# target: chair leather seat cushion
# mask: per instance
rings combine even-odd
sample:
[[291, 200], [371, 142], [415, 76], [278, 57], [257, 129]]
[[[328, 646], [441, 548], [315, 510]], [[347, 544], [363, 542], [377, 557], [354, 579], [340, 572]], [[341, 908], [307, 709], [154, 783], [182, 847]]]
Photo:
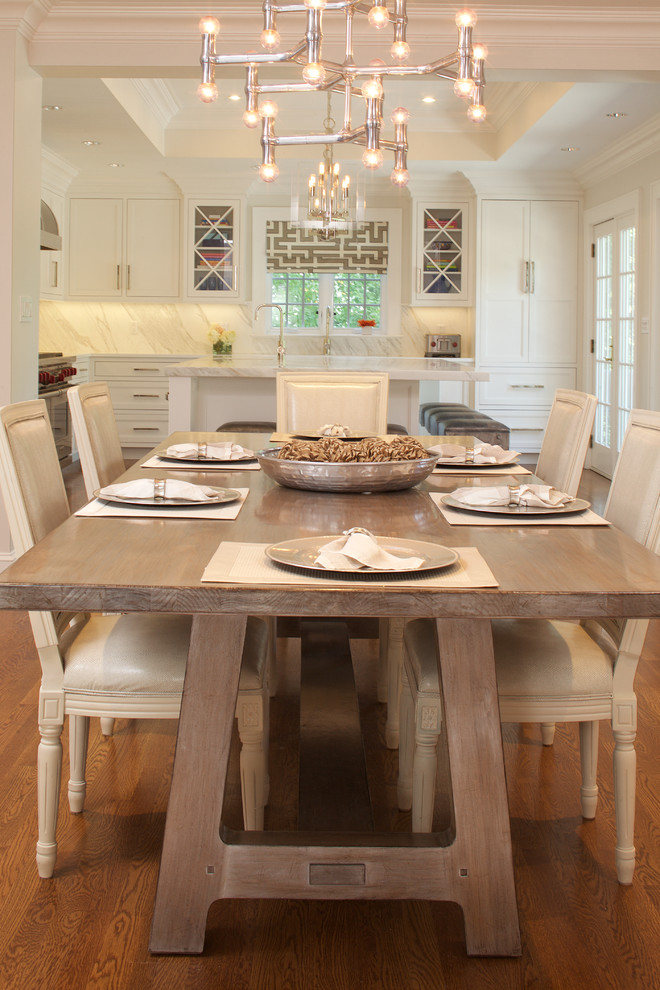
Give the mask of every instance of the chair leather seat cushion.
[[93, 614], [77, 635], [68, 644], [63, 639], [64, 672], [63, 685], [68, 692], [74, 691], [106, 693], [132, 693], [160, 695], [181, 694], [190, 639], [191, 617], [150, 613], [132, 613], [119, 615]]
[[540, 619], [497, 619], [492, 624], [499, 697], [550, 698], [573, 697], [583, 695], [587, 697], [611, 697], [613, 688], [613, 667], [615, 651], [605, 652], [579, 624], [563, 621], [552, 621]]

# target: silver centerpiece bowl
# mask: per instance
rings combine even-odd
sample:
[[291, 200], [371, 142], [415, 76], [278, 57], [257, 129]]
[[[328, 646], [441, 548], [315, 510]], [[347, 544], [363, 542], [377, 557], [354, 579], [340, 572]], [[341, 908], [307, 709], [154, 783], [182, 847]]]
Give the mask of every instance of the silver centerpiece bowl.
[[330, 492], [379, 492], [399, 490], [410, 488], [422, 481], [431, 473], [438, 459], [438, 454], [431, 454], [427, 457], [411, 460], [372, 462], [345, 462], [307, 461], [278, 459], [279, 447], [257, 452], [257, 458], [263, 470], [280, 485], [291, 488]]

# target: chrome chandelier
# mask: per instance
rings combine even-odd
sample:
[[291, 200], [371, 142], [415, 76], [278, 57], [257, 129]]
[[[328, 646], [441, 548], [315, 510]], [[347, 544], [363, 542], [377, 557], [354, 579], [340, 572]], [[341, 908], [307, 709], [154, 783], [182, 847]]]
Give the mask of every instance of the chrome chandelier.
[[[384, 93], [383, 79], [388, 76], [410, 76], [435, 75], [453, 82], [457, 96], [469, 99], [468, 118], [475, 122], [484, 121], [486, 114], [483, 99], [486, 46], [472, 42], [472, 31], [478, 17], [469, 8], [459, 11], [455, 19], [458, 30], [458, 48], [450, 54], [423, 65], [405, 65], [411, 51], [406, 39], [406, 0], [394, 0], [394, 11], [391, 15], [385, 0], [306, 0], [302, 3], [285, 4], [263, 0], [264, 25], [260, 39], [263, 52], [219, 55], [216, 51], [216, 39], [221, 27], [216, 17], [208, 16], [199, 21], [202, 35], [202, 81], [198, 89], [200, 100], [211, 103], [219, 96], [215, 80], [215, 65], [244, 65], [246, 69], [246, 108], [242, 119], [249, 128], [262, 124], [260, 177], [267, 182], [275, 181], [279, 172], [275, 159], [276, 147], [352, 143], [365, 146], [362, 161], [367, 169], [379, 169], [383, 163], [383, 149], [394, 152], [394, 167], [390, 177], [394, 184], [402, 186], [408, 182], [407, 155], [407, 128], [409, 113], [404, 107], [397, 107], [391, 114], [394, 131], [394, 140], [382, 138]], [[319, 92], [342, 92], [344, 96], [344, 125], [335, 133], [276, 135], [274, 126], [279, 107], [269, 97], [276, 93]], [[389, 53], [395, 64], [388, 65], [381, 59], [372, 60], [368, 65], [356, 65], [353, 54], [353, 19], [355, 14], [366, 14], [370, 25], [379, 30], [392, 22], [394, 35]], [[323, 58], [323, 12], [343, 12], [345, 20], [345, 57], [341, 64]], [[289, 51], [275, 52], [281, 40], [276, 25], [277, 14], [306, 13], [306, 29], [303, 39]], [[259, 65], [278, 65], [294, 62], [302, 66], [302, 81], [263, 84], [259, 82]], [[365, 102], [365, 120], [363, 124], [352, 126], [352, 97], [362, 97]]]

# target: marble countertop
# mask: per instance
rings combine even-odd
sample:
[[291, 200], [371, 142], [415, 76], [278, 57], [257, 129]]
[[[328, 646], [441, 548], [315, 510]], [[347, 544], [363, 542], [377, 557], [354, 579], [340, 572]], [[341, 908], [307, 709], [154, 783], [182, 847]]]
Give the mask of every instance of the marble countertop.
[[472, 359], [451, 359], [412, 357], [374, 357], [335, 355], [323, 356], [287, 355], [284, 369], [279, 369], [274, 356], [252, 355], [237, 355], [218, 359], [204, 357], [191, 361], [169, 366], [167, 372], [170, 377], [234, 377], [267, 378], [274, 377], [279, 370], [302, 371], [340, 371], [387, 372], [392, 379], [407, 380], [466, 381], [488, 381], [489, 373], [476, 371]]

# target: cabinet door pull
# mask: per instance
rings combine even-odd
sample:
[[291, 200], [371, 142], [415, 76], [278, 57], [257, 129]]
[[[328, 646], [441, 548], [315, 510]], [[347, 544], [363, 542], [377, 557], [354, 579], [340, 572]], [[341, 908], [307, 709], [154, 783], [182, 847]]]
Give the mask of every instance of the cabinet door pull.
[[120, 264], [119, 266], [119, 263], [116, 267], [116, 288], [119, 290], [121, 287]]
[[127, 264], [127, 290], [130, 290], [131, 286], [131, 266]]
[[157, 394], [134, 393], [132, 398], [150, 398], [157, 399], [161, 397]]
[[529, 291], [529, 262], [524, 262], [524, 287], [523, 291], [526, 295]]
[[535, 291], [535, 262], [531, 262], [530, 265], [531, 273], [530, 288], [529, 290], [532, 295]]
[[135, 372], [151, 372], [155, 370], [155, 369], [150, 368], [138, 367], [134, 367], [132, 370]]
[[508, 387], [514, 389], [542, 389], [546, 387], [542, 384], [513, 384]]
[[133, 432], [147, 432], [151, 431], [156, 432], [160, 429], [157, 427], [133, 427]]

